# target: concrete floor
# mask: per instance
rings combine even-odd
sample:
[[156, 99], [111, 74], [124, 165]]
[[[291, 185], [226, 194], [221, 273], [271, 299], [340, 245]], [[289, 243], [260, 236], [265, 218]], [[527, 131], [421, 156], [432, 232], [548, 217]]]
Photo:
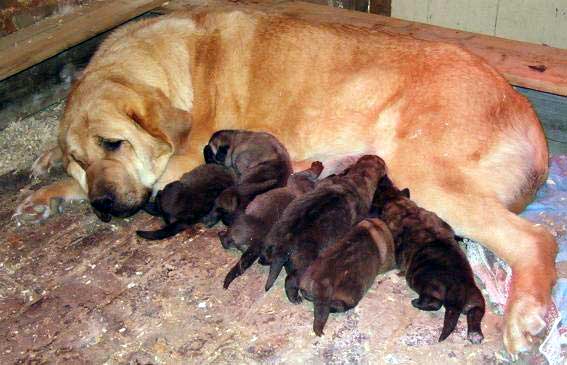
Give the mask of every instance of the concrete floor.
[[[26, 170], [0, 173], [0, 334], [0, 364], [24, 363], [163, 364], [208, 363], [329, 364], [491, 364], [507, 362], [501, 339], [502, 317], [488, 312], [483, 322], [485, 341], [479, 346], [466, 342], [464, 316], [455, 333], [442, 343], [437, 343], [442, 324], [442, 312], [421, 312], [411, 307], [410, 300], [416, 296], [407, 287], [403, 278], [392, 272], [380, 277], [358, 307], [345, 314], [332, 315], [321, 339], [312, 334], [312, 307], [309, 303], [294, 305], [288, 302], [283, 291], [283, 277], [268, 294], [263, 289], [267, 269], [256, 265], [234, 282], [229, 290], [222, 289], [223, 277], [237, 259], [237, 252], [223, 250], [216, 236], [219, 229], [187, 231], [171, 239], [155, 242], [144, 241], [135, 235], [135, 229], [159, 228], [159, 220], [142, 213], [126, 220], [114, 220], [109, 224], [100, 223], [85, 203], [68, 205], [65, 212], [39, 225], [17, 227], [11, 218], [20, 193], [49, 182], [30, 182]], [[529, 354], [520, 363], [543, 364], [542, 356]], [[25, 150], [15, 149], [8, 153], [25, 154]], [[4, 145], [27, 146], [16, 141]], [[63, 175], [60, 171], [49, 179], [57, 179]]]

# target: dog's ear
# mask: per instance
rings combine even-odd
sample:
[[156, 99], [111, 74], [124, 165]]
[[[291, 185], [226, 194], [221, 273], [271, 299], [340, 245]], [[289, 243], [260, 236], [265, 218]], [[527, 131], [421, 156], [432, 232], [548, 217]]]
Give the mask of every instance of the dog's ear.
[[144, 110], [132, 110], [128, 111], [128, 115], [133, 121], [144, 129], [147, 133], [169, 145], [173, 154], [181, 154], [187, 149], [188, 136], [191, 130], [192, 122], [191, 114], [188, 112], [173, 106], [168, 98], [160, 91], [149, 93], [145, 99], [145, 106]]
[[410, 192], [409, 188], [405, 188], [401, 191], [401, 195], [404, 196], [409, 199], [410, 197]]

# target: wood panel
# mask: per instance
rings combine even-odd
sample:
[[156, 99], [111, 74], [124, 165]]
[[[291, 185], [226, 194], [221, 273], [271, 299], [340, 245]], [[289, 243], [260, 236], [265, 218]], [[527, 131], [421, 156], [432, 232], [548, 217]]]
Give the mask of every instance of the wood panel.
[[115, 0], [111, 1], [98, 1], [83, 7], [66, 16], [48, 18], [31, 26], [11, 34], [0, 39], [0, 80], [7, 78], [64, 50], [79, 43], [163, 4], [165, 0]]
[[406, 20], [415, 21], [462, 30], [469, 31], [517, 40], [549, 45], [561, 48], [567, 48], [567, 0], [477, 0], [473, 1], [467, 0], [392, 0], [392, 16]]

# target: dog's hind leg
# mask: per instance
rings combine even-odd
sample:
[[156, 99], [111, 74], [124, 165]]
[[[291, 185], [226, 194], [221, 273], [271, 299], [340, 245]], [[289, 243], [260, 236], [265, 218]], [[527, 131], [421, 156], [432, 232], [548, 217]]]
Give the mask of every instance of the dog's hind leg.
[[257, 245], [253, 244], [243, 253], [239, 261], [229, 272], [226, 276], [223, 284], [223, 288], [227, 289], [233, 280], [240, 276], [258, 259], [259, 255], [259, 249]]
[[426, 294], [420, 293], [419, 298], [413, 299], [411, 302], [414, 307], [421, 310], [426, 311], [436, 311], [440, 309], [442, 305], [442, 301], [439, 300], [433, 297]]
[[474, 344], [480, 344], [484, 338], [481, 327], [481, 322], [485, 312], [483, 308], [475, 307], [468, 311], [467, 315], [467, 337], [470, 342]]
[[285, 284], [285, 289], [286, 295], [290, 302], [297, 304], [301, 303], [302, 299], [299, 293], [299, 282], [300, 276], [298, 272], [294, 270], [289, 273], [286, 277]]
[[158, 230], [152, 231], [136, 231], [137, 235], [148, 240], [159, 240], [171, 237], [187, 229], [187, 228], [191, 226], [183, 222], [175, 222], [164, 227]]
[[434, 211], [458, 230], [457, 234], [466, 236], [478, 241], [508, 263], [512, 269], [512, 280], [505, 314], [504, 343], [509, 352], [513, 355], [530, 349], [530, 336], [539, 334], [545, 327], [544, 317], [551, 299], [551, 291], [556, 279], [555, 258], [557, 251], [556, 241], [549, 231], [541, 226], [535, 225], [511, 212], [495, 199], [478, 196], [473, 199], [466, 195], [459, 196], [449, 194], [429, 201], [428, 208]]

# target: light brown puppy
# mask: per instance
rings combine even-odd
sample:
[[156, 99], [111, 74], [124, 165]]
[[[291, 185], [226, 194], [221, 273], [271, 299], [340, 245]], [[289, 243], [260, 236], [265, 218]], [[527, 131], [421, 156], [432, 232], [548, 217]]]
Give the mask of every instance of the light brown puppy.
[[512, 265], [513, 277], [504, 330], [505, 346], [513, 354], [529, 348], [530, 336], [541, 331], [555, 276], [556, 241], [548, 231], [517, 216], [545, 180], [548, 169], [548, 153], [543, 130], [530, 104], [484, 61], [455, 46], [420, 40], [354, 27], [305, 21], [254, 12], [200, 10], [198, 14], [182, 13], [139, 22], [116, 30], [101, 46], [71, 92], [59, 130], [59, 146], [43, 156], [33, 171], [39, 175], [60, 158], [72, 179], [39, 190], [19, 205], [16, 215], [47, 219], [51, 198], [111, 199], [117, 215], [131, 214], [143, 204], [151, 191], [156, 191], [202, 162], [201, 152], [214, 130], [236, 128], [270, 132], [286, 146], [297, 170], [306, 168], [315, 159], [330, 167], [341, 156], [369, 153], [383, 156], [395, 185], [409, 187], [417, 204], [438, 214], [460, 234], [478, 240]]

